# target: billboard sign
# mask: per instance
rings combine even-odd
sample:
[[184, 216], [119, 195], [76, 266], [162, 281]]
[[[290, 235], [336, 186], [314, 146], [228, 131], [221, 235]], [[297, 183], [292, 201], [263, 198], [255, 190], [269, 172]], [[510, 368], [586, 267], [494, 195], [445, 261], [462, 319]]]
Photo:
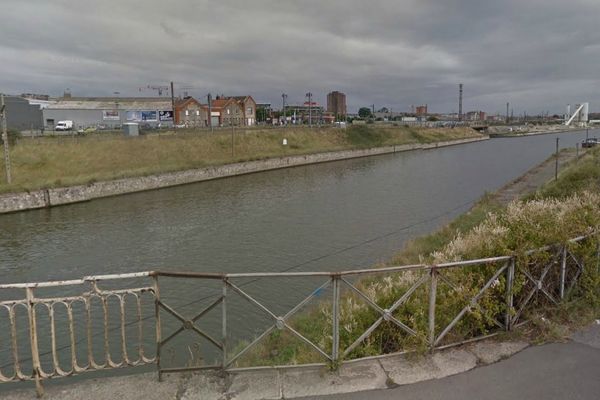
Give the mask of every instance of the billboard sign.
[[161, 122], [166, 121], [173, 121], [173, 111], [160, 111], [159, 114], [159, 119]]
[[126, 113], [126, 117], [127, 121], [141, 121], [142, 117], [141, 112], [139, 111], [127, 111]]
[[144, 121], [157, 121], [157, 112], [155, 111], [142, 111], [141, 114], [141, 120]]
[[117, 110], [104, 110], [103, 113], [103, 120], [120, 120], [119, 111]]

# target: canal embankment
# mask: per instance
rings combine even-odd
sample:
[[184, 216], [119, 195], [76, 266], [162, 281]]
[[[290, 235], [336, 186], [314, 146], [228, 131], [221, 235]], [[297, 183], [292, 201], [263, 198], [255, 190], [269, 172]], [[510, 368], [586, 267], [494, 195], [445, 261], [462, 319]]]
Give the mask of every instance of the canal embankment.
[[99, 198], [164, 188], [235, 176], [291, 167], [403, 152], [409, 151], [433, 149], [475, 142], [489, 139], [489, 137], [473, 133], [469, 133], [467, 138], [448, 140], [435, 140], [438, 136], [429, 137], [427, 142], [419, 143], [397, 144], [372, 148], [335, 151], [275, 157], [265, 159], [240, 162], [151, 175], [96, 182], [91, 180], [88, 184], [63, 187], [47, 188], [0, 195], [0, 214], [21, 211], [64, 205], [88, 201]]

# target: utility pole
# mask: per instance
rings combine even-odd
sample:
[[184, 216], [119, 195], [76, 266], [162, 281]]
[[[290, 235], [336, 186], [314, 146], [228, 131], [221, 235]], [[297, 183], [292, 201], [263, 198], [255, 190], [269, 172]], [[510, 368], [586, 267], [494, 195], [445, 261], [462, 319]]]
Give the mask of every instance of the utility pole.
[[212, 115], [212, 97], [210, 93], [207, 95], [208, 107], [208, 123], [212, 132], [213, 132]]
[[172, 105], [173, 119], [173, 126], [175, 133], [177, 130], [177, 125], [175, 116], [176, 112], [175, 104], [174, 91], [174, 85], [173, 81], [170, 82], [171, 98]]
[[306, 95], [308, 98], [309, 116], [309, 127], [312, 127], [312, 108], [311, 110], [312, 102], [312, 98], [313, 94], [310, 92], [309, 91]]
[[12, 183], [11, 167], [10, 162], [9, 146], [8, 139], [7, 128], [5, 103], [3, 94], [1, 94], [0, 97], [1, 98], [0, 103], [0, 108], [2, 124], [2, 136], [4, 152], [5, 170], [6, 176], [6, 180], [8, 184]]
[[463, 120], [463, 85], [461, 82], [459, 85], [459, 111], [458, 120], [461, 121]]
[[284, 125], [287, 126], [287, 122], [286, 111], [285, 107], [286, 105], [287, 94], [283, 93], [282, 96], [282, 103], [283, 121]]

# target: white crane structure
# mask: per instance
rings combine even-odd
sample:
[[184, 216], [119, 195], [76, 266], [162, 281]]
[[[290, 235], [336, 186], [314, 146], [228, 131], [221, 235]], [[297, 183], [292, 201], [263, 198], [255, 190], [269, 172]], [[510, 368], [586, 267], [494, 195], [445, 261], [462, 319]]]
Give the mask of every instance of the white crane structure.
[[571, 108], [570, 103], [567, 107], [567, 113], [565, 116], [565, 125], [570, 126], [573, 122], [577, 122], [581, 125], [586, 125], [589, 121], [589, 102], [584, 103], [575, 105], [576, 111], [571, 115]]

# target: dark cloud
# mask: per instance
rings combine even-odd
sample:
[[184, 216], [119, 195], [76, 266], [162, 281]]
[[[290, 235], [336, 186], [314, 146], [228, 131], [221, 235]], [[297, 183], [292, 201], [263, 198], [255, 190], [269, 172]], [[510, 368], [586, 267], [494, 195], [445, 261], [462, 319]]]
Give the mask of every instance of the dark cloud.
[[600, 61], [600, 31], [597, 26], [600, 4], [597, 0], [559, 1], [555, 0], [501, 1], [461, 0], [377, 0], [368, 2], [351, 0], [258, 0], [250, 2], [245, 0], [181, 0], [175, 1], [4, 0], [0, 23], [0, 87], [7, 92], [45, 92], [56, 96], [68, 87], [77, 95], [139, 94], [139, 88], [152, 84], [165, 84], [171, 80], [199, 98], [207, 93], [251, 94], [258, 100], [279, 104], [282, 92], [288, 93], [290, 102], [302, 102], [304, 93], [311, 90], [322, 103], [328, 90], [346, 91], [351, 108], [372, 104], [405, 111], [413, 104], [428, 103], [433, 111], [457, 111], [457, 83], [464, 82], [466, 108], [502, 112], [508, 100], [517, 112], [561, 112], [565, 103], [591, 101], [593, 111], [600, 108], [598, 65]]

